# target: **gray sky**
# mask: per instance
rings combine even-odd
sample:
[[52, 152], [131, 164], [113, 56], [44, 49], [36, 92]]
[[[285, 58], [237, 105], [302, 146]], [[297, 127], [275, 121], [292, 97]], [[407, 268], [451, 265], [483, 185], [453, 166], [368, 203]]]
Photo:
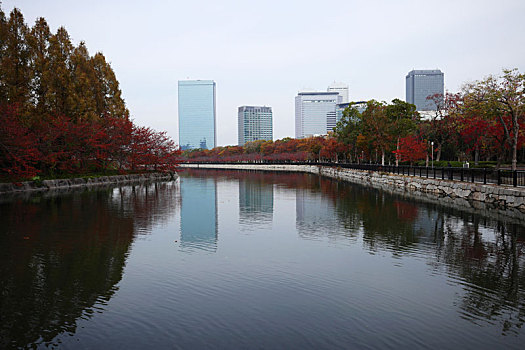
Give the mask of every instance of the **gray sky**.
[[243, 105], [267, 105], [274, 109], [274, 138], [294, 137], [294, 98], [298, 90], [309, 88], [324, 90], [334, 80], [349, 84], [351, 101], [372, 99], [390, 101], [394, 98], [405, 99], [405, 75], [412, 69], [440, 69], [444, 72], [446, 90], [458, 91], [463, 83], [501, 72], [502, 68], [518, 68], [522, 73], [525, 69], [525, 1], [521, 0], [432, 0], [387, 0], [275, 1], [190, 0], [182, 1], [154, 0], [143, 1], [123, 0], [3, 0], [2, 9], [8, 14], [14, 6], [20, 8], [28, 24], [32, 26], [37, 17], [45, 17], [54, 33], [59, 26], [65, 26], [75, 44], [83, 40], [92, 54], [101, 50], [115, 71], [128, 107], [136, 123], [166, 131], [177, 141], [177, 81], [185, 79], [211, 79], [217, 82], [217, 107], [218, 145], [237, 144], [237, 107]]

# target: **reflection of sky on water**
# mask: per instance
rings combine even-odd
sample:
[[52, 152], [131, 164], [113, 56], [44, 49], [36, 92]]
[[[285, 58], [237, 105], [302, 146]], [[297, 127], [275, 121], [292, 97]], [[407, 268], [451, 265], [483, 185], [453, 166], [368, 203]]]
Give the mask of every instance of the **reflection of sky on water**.
[[[255, 174], [251, 172], [192, 173], [181, 176], [180, 186], [172, 182], [84, 192], [0, 203], [0, 247], [4, 248], [0, 261], [0, 348], [30, 347], [99, 348], [169, 348], [175, 346], [185, 349], [218, 348], [299, 348], [304, 349], [347, 348], [350, 343], [376, 349], [405, 348], [454, 348], [458, 344], [471, 349], [522, 349], [525, 336], [525, 240], [523, 225], [407, 198], [363, 187], [302, 174]], [[264, 224], [254, 226], [247, 235], [241, 222], [257, 215], [267, 218]], [[217, 250], [219, 233], [221, 237], [221, 250]]]
[[239, 179], [239, 222], [243, 229], [253, 229], [255, 226], [260, 228], [263, 225], [271, 224], [273, 217], [273, 207], [274, 201], [273, 184], [266, 184], [259, 181], [254, 181], [248, 178]]
[[331, 192], [326, 188], [326, 184], [336, 184], [332, 182], [321, 181], [319, 178], [312, 181], [312, 188], [295, 188], [296, 213], [295, 224], [299, 237], [306, 239], [312, 239], [316, 240], [326, 238], [337, 241], [343, 240], [349, 242], [355, 241], [361, 229], [361, 222], [352, 217], [352, 212], [342, 207], [336, 194], [340, 190], [336, 187], [330, 188]]
[[303, 189], [297, 189], [296, 194], [296, 228], [300, 236], [304, 238], [308, 237], [313, 238], [319, 236], [327, 236], [336, 231], [337, 221], [335, 215], [334, 205], [327, 198], [323, 198], [322, 193]]
[[196, 249], [214, 252], [217, 248], [218, 235], [217, 206], [217, 188], [216, 179], [212, 178], [195, 178], [185, 177], [181, 179], [180, 187], [181, 191], [181, 224], [180, 245], [182, 249]]

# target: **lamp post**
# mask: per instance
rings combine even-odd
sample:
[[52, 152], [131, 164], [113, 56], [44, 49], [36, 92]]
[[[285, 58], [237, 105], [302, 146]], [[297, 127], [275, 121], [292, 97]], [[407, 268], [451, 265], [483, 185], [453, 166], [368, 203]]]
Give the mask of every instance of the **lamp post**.
[[431, 166], [433, 169], [433, 149], [434, 143], [432, 140], [431, 145]]

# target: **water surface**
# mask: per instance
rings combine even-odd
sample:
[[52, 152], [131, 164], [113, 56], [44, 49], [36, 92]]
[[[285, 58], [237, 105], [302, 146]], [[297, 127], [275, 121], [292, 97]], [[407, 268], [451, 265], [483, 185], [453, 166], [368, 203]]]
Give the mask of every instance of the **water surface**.
[[491, 219], [473, 213], [390, 195], [380, 191], [305, 174], [283, 174], [231, 171], [193, 170], [181, 174], [180, 182], [45, 194], [0, 199], [0, 348], [19, 347], [106, 348], [171, 348], [194, 349], [225, 348], [365, 348], [375, 349], [408, 348], [472, 349], [521, 348], [525, 340], [522, 326], [525, 320], [525, 228], [518, 223]]

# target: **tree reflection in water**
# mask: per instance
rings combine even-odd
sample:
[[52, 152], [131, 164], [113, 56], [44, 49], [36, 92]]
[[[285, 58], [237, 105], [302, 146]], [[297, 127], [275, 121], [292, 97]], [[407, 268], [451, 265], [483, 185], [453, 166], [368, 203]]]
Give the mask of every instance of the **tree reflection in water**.
[[525, 240], [522, 233], [524, 227], [511, 223], [493, 222], [488, 226], [482, 225], [479, 217], [472, 216], [463, 218], [451, 217], [444, 217], [445, 226], [441, 243], [436, 252], [437, 262], [444, 262], [452, 274], [467, 282], [464, 287], [466, 293], [462, 297], [460, 306], [463, 311], [462, 317], [477, 323], [485, 322], [500, 323], [503, 334], [512, 333], [517, 333], [525, 321], [525, 269]]
[[[416, 199], [394, 195], [379, 190], [306, 174], [288, 173], [261, 173], [241, 171], [224, 171], [196, 170], [191, 176], [208, 176], [241, 180], [256, 177], [257, 182], [270, 184], [297, 192], [297, 228], [300, 236], [308, 239], [325, 237], [355, 242], [360, 235], [365, 248], [372, 253], [388, 251], [400, 258], [407, 254], [422, 253], [432, 269], [440, 269], [445, 266], [451, 279], [463, 286], [464, 293], [458, 296], [457, 302], [464, 318], [476, 323], [487, 322], [500, 325], [503, 334], [517, 333], [525, 321], [525, 227], [511, 218], [497, 220], [480, 216], [471, 210], [460, 210], [439, 205], [439, 200], [434, 203], [421, 202]], [[312, 210], [308, 210], [308, 201], [312, 204]]]
[[399, 257], [416, 251], [435, 252], [427, 258], [430, 265], [437, 269], [444, 264], [447, 268], [451, 277], [463, 286], [465, 294], [460, 297], [461, 316], [475, 323], [485, 322], [500, 323], [503, 334], [517, 333], [525, 321], [525, 227], [510, 218], [504, 222], [482, 217], [473, 213], [392, 195], [381, 191], [319, 178], [320, 183], [329, 182], [321, 187], [326, 196], [334, 201], [337, 213], [343, 222], [349, 222], [351, 227], [361, 226], [363, 243], [371, 252], [388, 251]]
[[327, 237], [356, 243], [361, 237], [365, 249], [372, 253], [387, 251], [400, 258], [408, 254], [416, 253], [428, 260], [428, 265], [437, 270], [445, 266], [447, 273], [454, 282], [462, 285], [464, 292], [457, 301], [462, 313], [461, 317], [476, 323], [488, 322], [501, 325], [502, 333], [507, 334], [517, 333], [525, 320], [525, 226], [511, 218], [497, 220], [480, 216], [471, 210], [460, 210], [439, 205], [439, 200], [434, 203], [422, 202], [412, 198], [392, 195], [387, 192], [307, 174], [212, 170], [191, 170], [191, 176], [197, 176], [256, 181], [263, 184], [275, 184], [276, 188], [288, 189], [296, 192], [296, 227], [301, 238], [312, 239]]
[[15, 347], [35, 347], [40, 344], [52, 345], [52, 340], [59, 334], [64, 332], [75, 333], [77, 318], [88, 318], [107, 303], [118, 288], [117, 283], [121, 280], [126, 260], [132, 243], [137, 234], [150, 232], [151, 226], [175, 212], [179, 200], [177, 185], [173, 182], [88, 191], [76, 191], [55, 194], [50, 193], [24, 197], [15, 197], [0, 204], [0, 244], [2, 251], [0, 258], [0, 348]]

